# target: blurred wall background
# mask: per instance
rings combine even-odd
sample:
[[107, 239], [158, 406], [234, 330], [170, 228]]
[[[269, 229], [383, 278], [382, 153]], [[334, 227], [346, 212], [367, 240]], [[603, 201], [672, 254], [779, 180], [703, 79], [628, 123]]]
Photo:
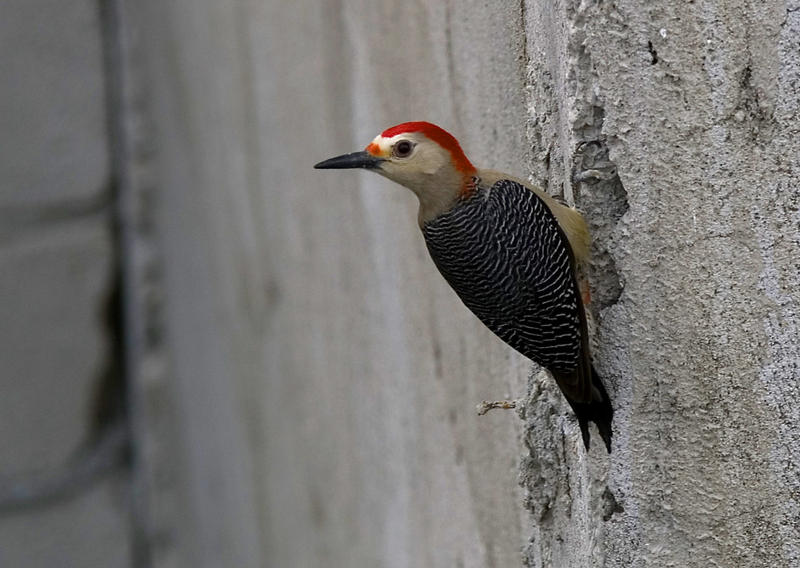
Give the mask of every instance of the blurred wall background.
[[[772, 566], [800, 564], [800, 349], [797, 342], [800, 271], [800, 5], [795, 0], [748, 4], [732, 1], [372, 2], [365, 1], [9, 0], [0, 7], [0, 263], [0, 566]], [[595, 359], [616, 407], [614, 452], [583, 451], [577, 426], [549, 378], [498, 341], [464, 309], [430, 263], [416, 225], [412, 194], [364, 172], [319, 172], [311, 168], [320, 159], [361, 148], [386, 126], [414, 118], [438, 122], [456, 135], [474, 162], [527, 177], [584, 211], [594, 232], [593, 296]], [[613, 164], [617, 173], [597, 183], [574, 183], [572, 171]], [[519, 410], [476, 415], [477, 402], [520, 397]]]
[[125, 425], [117, 351], [120, 343], [117, 266], [119, 255], [114, 228], [116, 188], [109, 135], [105, 35], [99, 4], [93, 1], [9, 0], [0, 5], [0, 284], [0, 566], [129, 566], [132, 528], [126, 494], [131, 480], [124, 462]]

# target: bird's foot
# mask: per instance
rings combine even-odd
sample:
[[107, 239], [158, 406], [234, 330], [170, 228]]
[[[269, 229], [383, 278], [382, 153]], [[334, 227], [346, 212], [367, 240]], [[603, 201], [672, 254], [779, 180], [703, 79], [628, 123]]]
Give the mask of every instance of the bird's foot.
[[604, 144], [597, 140], [584, 141], [579, 144], [576, 149], [573, 158], [573, 166], [572, 179], [573, 183], [607, 181], [612, 179], [617, 176], [617, 169], [615, 164], [608, 159], [608, 149]]
[[493, 409], [499, 408], [502, 409], [515, 409], [520, 402], [518, 398], [513, 400], [485, 401], [483, 401], [476, 407], [478, 415], [484, 415]]

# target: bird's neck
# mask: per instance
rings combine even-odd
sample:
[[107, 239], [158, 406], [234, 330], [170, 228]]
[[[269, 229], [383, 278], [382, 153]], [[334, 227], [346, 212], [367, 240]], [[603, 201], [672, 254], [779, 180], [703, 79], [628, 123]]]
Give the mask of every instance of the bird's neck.
[[432, 181], [423, 188], [412, 189], [419, 199], [419, 206], [418, 221], [421, 228], [426, 223], [445, 213], [457, 205], [459, 201], [472, 194], [476, 188], [472, 176], [466, 176], [462, 178]]
[[421, 227], [428, 222], [451, 209], [462, 199], [470, 196], [476, 190], [475, 181], [476, 171], [464, 172], [448, 167], [436, 172], [419, 177], [407, 185], [418, 197], [420, 206], [418, 216], [418, 222]]

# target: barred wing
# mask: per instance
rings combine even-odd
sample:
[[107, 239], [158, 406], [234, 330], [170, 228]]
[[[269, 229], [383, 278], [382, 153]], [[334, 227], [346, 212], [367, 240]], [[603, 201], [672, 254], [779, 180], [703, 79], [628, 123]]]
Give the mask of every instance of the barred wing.
[[[473, 197], [460, 201], [455, 207], [426, 224], [423, 231], [428, 249], [437, 267], [468, 308], [491, 330], [514, 349], [552, 371], [569, 374], [579, 366], [585, 323], [575, 278], [571, 251], [567, 240], [550, 210], [534, 192], [514, 181], [501, 179], [490, 188], [479, 189]], [[568, 390], [585, 391], [580, 385], [572, 384]]]

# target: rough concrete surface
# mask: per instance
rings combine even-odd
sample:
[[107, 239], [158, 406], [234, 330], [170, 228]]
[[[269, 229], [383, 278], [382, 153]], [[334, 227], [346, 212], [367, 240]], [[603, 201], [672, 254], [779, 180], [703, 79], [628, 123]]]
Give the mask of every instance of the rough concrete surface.
[[[800, 135], [800, 4], [690, 1], [416, 2], [148, 2], [127, 4], [146, 48], [144, 65], [153, 112], [165, 293], [166, 340], [171, 354], [172, 396], [183, 450], [174, 456], [182, 496], [171, 544], [177, 564], [196, 566], [794, 566], [800, 562], [800, 523], [798, 295]], [[463, 307], [429, 261], [415, 222], [415, 200], [409, 192], [364, 172], [318, 172], [310, 168], [319, 159], [360, 148], [387, 126], [412, 118], [435, 121], [455, 133], [474, 162], [529, 177], [584, 211], [594, 231], [595, 360], [616, 406], [614, 452], [583, 451], [577, 425], [549, 378], [495, 339]], [[522, 411], [475, 416], [476, 402], [523, 396]], [[572, 181], [574, 165], [612, 172], [603, 181]]]

